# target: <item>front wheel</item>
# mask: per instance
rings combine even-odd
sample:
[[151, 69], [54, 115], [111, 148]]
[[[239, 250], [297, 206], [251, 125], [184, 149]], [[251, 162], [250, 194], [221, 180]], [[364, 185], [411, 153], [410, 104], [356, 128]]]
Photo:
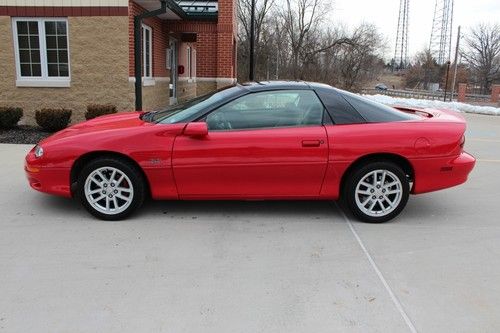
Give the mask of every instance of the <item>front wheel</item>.
[[131, 164], [123, 160], [111, 157], [106, 157], [93, 160], [84, 167], [78, 178], [78, 191], [80, 199], [84, 207], [93, 215], [104, 220], [120, 220], [126, 218], [142, 205], [145, 195], [145, 190], [144, 181], [141, 173]]
[[373, 162], [360, 167], [349, 175], [344, 188], [344, 198], [351, 212], [359, 219], [366, 222], [379, 223], [387, 221], [397, 216], [405, 208], [409, 195], [409, 181], [402, 169], [396, 164], [389, 162]]

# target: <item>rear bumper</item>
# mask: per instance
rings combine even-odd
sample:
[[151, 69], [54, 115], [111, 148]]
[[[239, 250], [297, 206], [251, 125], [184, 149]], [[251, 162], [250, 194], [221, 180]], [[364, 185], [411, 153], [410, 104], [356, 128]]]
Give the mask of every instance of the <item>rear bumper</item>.
[[414, 187], [413, 185], [412, 193], [416, 194], [429, 192], [447, 188], [459, 185], [465, 182], [468, 178], [468, 176], [474, 167], [476, 161], [474, 157], [466, 152], [462, 152], [459, 156], [454, 157], [412, 160], [412, 162], [415, 172]]

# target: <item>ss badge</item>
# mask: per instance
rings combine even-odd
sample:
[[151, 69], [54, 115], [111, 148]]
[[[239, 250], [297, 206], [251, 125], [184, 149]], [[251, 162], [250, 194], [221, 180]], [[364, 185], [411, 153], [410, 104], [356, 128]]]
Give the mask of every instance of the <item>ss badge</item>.
[[151, 160], [150, 158], [150, 163], [153, 165], [157, 165], [161, 164], [161, 159], [159, 158], [152, 158]]

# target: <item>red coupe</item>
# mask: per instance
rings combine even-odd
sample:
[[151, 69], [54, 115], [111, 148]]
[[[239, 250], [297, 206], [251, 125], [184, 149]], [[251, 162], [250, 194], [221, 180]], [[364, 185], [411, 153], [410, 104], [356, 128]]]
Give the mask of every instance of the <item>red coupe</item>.
[[66, 197], [78, 196], [86, 209], [96, 217], [108, 220], [118, 220], [127, 217], [141, 205], [146, 197], [169, 200], [214, 199], [258, 200], [279, 199], [300, 199], [343, 200], [356, 217], [366, 222], [384, 222], [398, 215], [406, 205], [410, 193], [417, 194], [448, 188], [465, 182], [475, 163], [475, 159], [464, 151], [466, 122], [455, 112], [425, 109], [394, 108], [379, 104], [354, 94], [321, 84], [301, 82], [258, 82], [230, 87], [157, 112], [131, 112], [101, 117], [67, 128], [42, 141], [27, 154], [25, 168], [30, 185], [36, 190]]

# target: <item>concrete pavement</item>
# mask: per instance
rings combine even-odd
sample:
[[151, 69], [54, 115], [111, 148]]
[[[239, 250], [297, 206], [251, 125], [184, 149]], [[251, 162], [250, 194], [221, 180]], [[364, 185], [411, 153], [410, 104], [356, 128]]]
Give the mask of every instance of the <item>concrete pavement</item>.
[[120, 222], [104, 222], [91, 218], [76, 201], [43, 195], [29, 189], [22, 170], [22, 160], [29, 146], [0, 144], [0, 332], [335, 332], [500, 332], [500, 286], [500, 219], [498, 215], [500, 190], [500, 117], [466, 115], [469, 125], [466, 149], [480, 159], [467, 184], [449, 190], [411, 197], [406, 210], [394, 221], [380, 225], [362, 224], [345, 215], [332, 202], [149, 202], [134, 218]]

